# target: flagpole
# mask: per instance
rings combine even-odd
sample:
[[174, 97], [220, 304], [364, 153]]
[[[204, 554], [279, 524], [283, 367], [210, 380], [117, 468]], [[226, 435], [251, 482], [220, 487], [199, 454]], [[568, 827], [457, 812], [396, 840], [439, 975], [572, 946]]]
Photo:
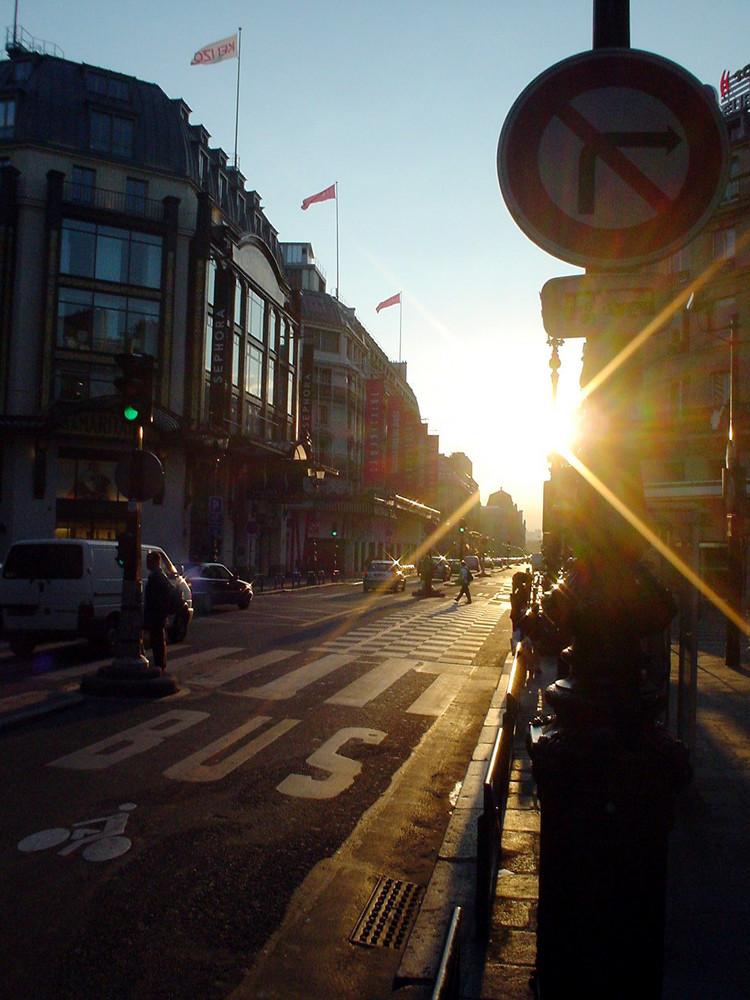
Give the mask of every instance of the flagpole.
[[339, 298], [339, 208], [338, 187], [338, 183], [336, 180], [335, 185], [336, 218], [336, 294], [335, 296], [338, 301]]
[[235, 132], [234, 157], [234, 167], [238, 170], [238, 131], [239, 113], [240, 91], [241, 46], [241, 34], [242, 28], [238, 26], [238, 57], [237, 74], [236, 97]]
[[399, 293], [399, 364], [402, 360], [402, 293]]

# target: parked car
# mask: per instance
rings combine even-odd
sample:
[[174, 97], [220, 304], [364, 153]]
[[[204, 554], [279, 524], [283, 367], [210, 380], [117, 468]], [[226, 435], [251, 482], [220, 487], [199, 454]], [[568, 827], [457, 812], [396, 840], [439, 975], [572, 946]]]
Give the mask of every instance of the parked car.
[[[17, 657], [29, 657], [38, 643], [85, 638], [111, 654], [115, 650], [121, 609], [123, 570], [117, 563], [117, 542], [77, 539], [34, 539], [14, 542], [5, 559], [0, 579], [0, 607], [4, 635]], [[164, 572], [177, 586], [187, 606], [168, 621], [167, 636], [172, 643], [184, 640], [193, 612], [190, 589], [163, 549], [152, 545], [142, 545], [142, 579], [147, 579], [146, 553], [153, 549], [160, 553]]]
[[372, 560], [363, 576], [363, 591], [366, 593], [372, 590], [396, 592], [405, 590], [406, 582], [403, 570], [398, 562], [390, 560]]
[[449, 561], [443, 556], [432, 556], [433, 568], [433, 579], [438, 580], [445, 581], [449, 580], [452, 572]]
[[464, 560], [466, 564], [473, 576], [477, 576], [481, 573], [481, 569], [478, 555], [467, 555]]
[[221, 563], [196, 563], [185, 566], [185, 577], [192, 591], [194, 604], [197, 611], [210, 612], [216, 605], [236, 604], [239, 609], [243, 610], [247, 608], [253, 598], [253, 590], [252, 583], [241, 579]]

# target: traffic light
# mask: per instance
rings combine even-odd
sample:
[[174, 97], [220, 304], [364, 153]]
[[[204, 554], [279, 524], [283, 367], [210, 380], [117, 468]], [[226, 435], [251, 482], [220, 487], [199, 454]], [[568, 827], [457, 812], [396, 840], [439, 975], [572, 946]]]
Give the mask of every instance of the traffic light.
[[122, 374], [115, 378], [113, 383], [118, 393], [123, 416], [127, 421], [143, 426], [152, 423], [153, 366], [155, 358], [148, 354], [124, 353], [116, 356], [115, 361]]
[[331, 530], [331, 534], [334, 538], [338, 536], [338, 528], [334, 525]]
[[136, 561], [137, 556], [135, 535], [131, 532], [126, 531], [121, 533], [117, 537], [117, 541], [116, 560], [119, 566], [123, 568], [125, 579], [135, 579]]
[[461, 522], [459, 526], [459, 533], [464, 534], [466, 530], [466, 526], [464, 522]]

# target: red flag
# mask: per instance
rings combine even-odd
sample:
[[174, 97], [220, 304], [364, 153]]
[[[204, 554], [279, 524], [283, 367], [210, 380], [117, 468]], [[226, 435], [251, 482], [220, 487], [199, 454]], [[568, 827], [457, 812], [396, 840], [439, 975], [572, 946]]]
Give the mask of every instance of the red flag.
[[325, 201], [336, 198], [335, 183], [333, 185], [318, 193], [304, 199], [301, 206], [302, 210], [305, 210], [312, 204]]
[[376, 307], [376, 314], [382, 309], [396, 304], [401, 304], [401, 293], [399, 292], [387, 299], [380, 302]]

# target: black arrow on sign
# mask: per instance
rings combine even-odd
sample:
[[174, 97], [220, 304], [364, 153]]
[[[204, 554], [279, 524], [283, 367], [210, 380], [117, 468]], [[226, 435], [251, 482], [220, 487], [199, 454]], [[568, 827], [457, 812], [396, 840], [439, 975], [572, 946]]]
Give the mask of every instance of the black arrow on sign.
[[611, 148], [645, 148], [662, 149], [668, 156], [682, 141], [677, 133], [670, 127], [663, 131], [602, 132], [598, 134], [598, 141], [596, 147], [585, 144], [579, 158], [578, 209], [579, 214], [586, 215], [594, 214], [595, 209], [595, 171], [596, 161], [601, 155], [601, 140], [606, 141]]

